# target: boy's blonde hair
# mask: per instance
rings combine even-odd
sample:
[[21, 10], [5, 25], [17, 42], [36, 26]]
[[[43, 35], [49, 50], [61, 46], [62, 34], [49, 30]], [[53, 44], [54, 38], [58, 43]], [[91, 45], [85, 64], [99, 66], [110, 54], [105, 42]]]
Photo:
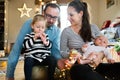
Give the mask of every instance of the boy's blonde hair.
[[33, 18], [31, 25], [34, 25], [36, 23], [34, 22], [41, 21], [45, 21], [45, 25], [46, 24], [46, 20], [44, 16], [40, 14], [36, 14]]

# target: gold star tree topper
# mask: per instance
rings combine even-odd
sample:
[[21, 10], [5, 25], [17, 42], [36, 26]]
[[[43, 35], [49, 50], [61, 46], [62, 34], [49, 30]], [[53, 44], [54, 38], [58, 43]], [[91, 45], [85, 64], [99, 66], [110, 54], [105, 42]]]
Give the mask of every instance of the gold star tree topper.
[[33, 9], [31, 8], [27, 8], [26, 4], [24, 2], [23, 8], [18, 8], [18, 9], [21, 13], [20, 17], [21, 17], [25, 16], [30, 17], [29, 12]]

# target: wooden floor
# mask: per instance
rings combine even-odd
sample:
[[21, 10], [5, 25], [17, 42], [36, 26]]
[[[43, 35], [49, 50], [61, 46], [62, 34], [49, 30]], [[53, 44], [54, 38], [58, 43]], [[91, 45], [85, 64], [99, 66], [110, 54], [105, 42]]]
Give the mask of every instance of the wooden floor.
[[[16, 80], [24, 80], [24, 74], [23, 67], [24, 61], [22, 60], [20, 60], [17, 65], [15, 72], [15, 77], [14, 75], [15, 79]], [[8, 63], [4, 61], [0, 61], [0, 80], [5, 80], [6, 73], [5, 75], [5, 73], [7, 64], [5, 63]], [[112, 55], [116, 62], [120, 62], [120, 56], [118, 56], [118, 55], [114, 53], [115, 54], [111, 53], [114, 55]]]
[[[24, 76], [23, 67], [23, 61], [19, 61], [16, 68], [15, 73], [15, 80], [24, 80]], [[1, 61], [0, 62], [0, 80], [5, 80], [5, 76], [6, 74], [5, 75], [6, 67], [6, 62], [4, 61], [5, 62]]]

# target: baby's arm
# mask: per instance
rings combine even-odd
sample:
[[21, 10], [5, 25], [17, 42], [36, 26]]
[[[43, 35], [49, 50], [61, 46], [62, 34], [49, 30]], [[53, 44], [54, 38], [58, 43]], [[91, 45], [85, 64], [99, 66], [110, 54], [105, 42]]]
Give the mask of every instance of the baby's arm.
[[97, 58], [93, 59], [93, 64], [94, 62], [95, 66], [98, 66], [102, 61], [104, 57], [105, 56], [103, 52], [100, 52], [96, 53]]
[[97, 59], [97, 55], [96, 54], [92, 52], [93, 53], [90, 53], [86, 59], [91, 60], [95, 59], [96, 57]]
[[80, 64], [89, 64], [93, 63], [93, 60], [97, 58], [97, 55], [93, 53], [90, 53], [88, 56], [80, 60]]
[[96, 53], [98, 52], [92, 52], [88, 55], [89, 56], [85, 58], [88, 60], [90, 60], [90, 62], [88, 64], [93, 67], [97, 67], [99, 64], [100, 62], [101, 64], [104, 54], [102, 52]]
[[112, 55], [108, 49], [106, 48], [104, 51], [105, 56], [109, 64], [110, 63], [114, 63], [115, 61], [112, 56]]
[[88, 44], [84, 44], [81, 48], [82, 52], [86, 52], [87, 48], [88, 48]]

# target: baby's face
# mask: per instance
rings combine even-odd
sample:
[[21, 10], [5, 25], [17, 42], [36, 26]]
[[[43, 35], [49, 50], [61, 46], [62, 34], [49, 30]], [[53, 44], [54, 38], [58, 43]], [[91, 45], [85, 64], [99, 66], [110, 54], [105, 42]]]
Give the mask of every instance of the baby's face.
[[107, 47], [108, 43], [107, 37], [106, 39], [104, 36], [99, 36], [101, 37], [96, 38], [94, 42], [96, 44], [94, 45], [100, 46]]

